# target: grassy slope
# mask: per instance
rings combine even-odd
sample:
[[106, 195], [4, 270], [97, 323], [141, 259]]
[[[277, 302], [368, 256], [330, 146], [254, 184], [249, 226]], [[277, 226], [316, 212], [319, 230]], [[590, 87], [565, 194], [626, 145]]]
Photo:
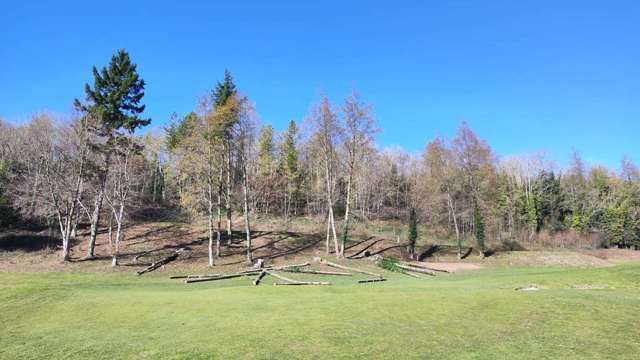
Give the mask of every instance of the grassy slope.
[[[128, 274], [18, 273], [0, 273], [0, 358], [212, 358], [453, 358], [457, 359], [478, 358], [636, 358], [640, 352], [640, 321], [635, 314], [640, 305], [640, 264], [597, 269], [504, 269], [418, 280], [393, 274], [390, 282], [354, 286], [353, 279], [341, 278], [336, 285], [327, 287], [273, 287], [271, 278], [264, 279], [269, 286], [249, 287], [249, 279], [229, 280], [225, 282], [185, 285], [158, 275], [136, 278]], [[575, 284], [607, 285], [609, 289], [591, 290], [570, 289]], [[543, 290], [535, 292], [519, 292], [514, 287], [538, 284]]]

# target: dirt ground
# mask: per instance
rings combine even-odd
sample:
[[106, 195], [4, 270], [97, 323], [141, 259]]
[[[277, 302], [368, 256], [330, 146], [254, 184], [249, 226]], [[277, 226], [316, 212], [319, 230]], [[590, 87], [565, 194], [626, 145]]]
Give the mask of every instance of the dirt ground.
[[[59, 241], [42, 233], [32, 233], [15, 231], [0, 233], [0, 271], [111, 271], [134, 272], [169, 255], [179, 248], [186, 249], [179, 259], [157, 271], [182, 272], [202, 271], [208, 269], [208, 239], [204, 223], [192, 224], [177, 222], [146, 222], [127, 227], [118, 267], [111, 267], [111, 249], [107, 235], [104, 231], [98, 235], [96, 247], [96, 260], [84, 261], [87, 249], [88, 228], [80, 230], [71, 250], [72, 262], [64, 263], [60, 262]], [[435, 269], [455, 272], [476, 270], [489, 267], [514, 266], [539, 266], [602, 267], [630, 261], [640, 262], [640, 251], [611, 249], [583, 250], [516, 251], [495, 253], [481, 260], [471, 248], [464, 260], [458, 261], [456, 252], [450, 247], [425, 244], [419, 247], [421, 259]], [[309, 221], [286, 226], [280, 222], [263, 220], [256, 223], [253, 233], [253, 257], [274, 264], [304, 262], [316, 257], [333, 258], [334, 252], [326, 253], [322, 226]], [[354, 263], [382, 254], [409, 259], [406, 247], [392, 239], [388, 239], [354, 230], [352, 239], [346, 244], [345, 253], [347, 259]], [[236, 230], [230, 239], [224, 239], [220, 258], [216, 259], [215, 267], [221, 271], [232, 271], [252, 265], [246, 259], [245, 233]], [[233, 229], [241, 229], [241, 221], [237, 221]]]

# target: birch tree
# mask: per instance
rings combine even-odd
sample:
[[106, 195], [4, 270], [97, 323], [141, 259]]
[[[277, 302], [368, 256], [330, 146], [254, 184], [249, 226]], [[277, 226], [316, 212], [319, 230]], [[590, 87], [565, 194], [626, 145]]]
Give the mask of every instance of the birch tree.
[[342, 134], [342, 130], [340, 126], [338, 118], [329, 101], [326, 97], [322, 97], [319, 104], [313, 109], [310, 116], [310, 120], [314, 129], [313, 139], [317, 144], [316, 151], [319, 152], [318, 156], [321, 160], [324, 174], [326, 208], [327, 212], [326, 252], [329, 254], [329, 243], [332, 235], [334, 243], [334, 249], [336, 256], [340, 257], [340, 250], [336, 230], [334, 214], [334, 190], [337, 167], [337, 159], [336, 148]]
[[343, 146], [346, 157], [346, 170], [347, 172], [345, 210], [342, 235], [339, 252], [340, 257], [344, 256], [345, 243], [348, 237], [349, 225], [351, 209], [353, 183], [360, 164], [367, 149], [374, 141], [374, 135], [377, 131], [375, 124], [375, 120], [371, 114], [371, 106], [362, 104], [358, 94], [354, 92], [348, 97], [345, 100], [342, 110], [344, 118], [344, 127]]
[[116, 223], [116, 232], [114, 241], [111, 245], [112, 259], [112, 267], [118, 266], [118, 259], [120, 252], [120, 245], [124, 238], [124, 226], [126, 219], [128, 207], [131, 205], [133, 198], [136, 195], [134, 186], [138, 181], [138, 171], [140, 167], [138, 163], [141, 158], [139, 155], [142, 149], [141, 145], [137, 143], [135, 138], [130, 136], [126, 137], [118, 137], [115, 146], [115, 151], [112, 155], [113, 165], [108, 179], [105, 194], [105, 198], [110, 208], [113, 218]]

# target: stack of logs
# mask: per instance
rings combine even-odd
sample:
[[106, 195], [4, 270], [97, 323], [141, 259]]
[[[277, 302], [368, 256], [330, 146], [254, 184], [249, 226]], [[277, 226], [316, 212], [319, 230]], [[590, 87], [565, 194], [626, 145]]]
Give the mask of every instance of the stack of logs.
[[402, 273], [409, 276], [419, 278], [421, 277], [415, 273], [430, 275], [431, 276], [435, 276], [437, 271], [438, 272], [448, 273], [449, 272], [446, 270], [437, 269], [429, 267], [422, 263], [414, 262], [409, 263], [405, 262], [399, 262], [394, 265]]
[[279, 286], [318, 285], [331, 285], [331, 282], [321, 281], [303, 281], [292, 279], [281, 274], [278, 272], [286, 272], [304, 274], [324, 275], [331, 276], [351, 276], [355, 273], [359, 273], [371, 276], [370, 278], [359, 280], [356, 283], [362, 283], [381, 282], [386, 280], [382, 275], [363, 270], [334, 263], [320, 259], [316, 260], [323, 265], [347, 271], [331, 271], [312, 269], [308, 267], [312, 266], [309, 262], [277, 266], [264, 266], [260, 264], [261, 267], [232, 273], [219, 273], [188, 275], [172, 276], [171, 279], [183, 279], [186, 284], [222, 280], [243, 277], [255, 277], [253, 284], [257, 286], [261, 284], [265, 276], [269, 275], [279, 280], [272, 285]]
[[[280, 286], [319, 285], [331, 285], [331, 282], [321, 281], [302, 281], [283, 276], [280, 272], [288, 272], [292, 273], [337, 276], [352, 276], [352, 273], [358, 273], [370, 276], [370, 278], [359, 280], [356, 283], [363, 283], [382, 282], [388, 280], [380, 274], [342, 265], [317, 258], [316, 261], [321, 264], [330, 267], [342, 270], [344, 271], [330, 271], [311, 269], [309, 262], [277, 266], [265, 266], [260, 262], [256, 268], [232, 273], [219, 273], [188, 275], [174, 276], [170, 277], [172, 279], [183, 279], [186, 284], [222, 280], [243, 277], [255, 277], [253, 281], [254, 286], [260, 285], [264, 278], [268, 275], [278, 279], [273, 285]], [[414, 262], [410, 263], [402, 262], [394, 264], [402, 273], [413, 277], [420, 278], [416, 273], [435, 276], [436, 272], [447, 272], [447, 271], [430, 268], [423, 264]]]

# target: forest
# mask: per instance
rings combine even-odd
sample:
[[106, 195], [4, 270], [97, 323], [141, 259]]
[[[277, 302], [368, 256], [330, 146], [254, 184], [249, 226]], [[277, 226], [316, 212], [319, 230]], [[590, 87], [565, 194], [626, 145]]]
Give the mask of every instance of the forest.
[[[455, 241], [460, 257], [464, 246], [473, 246], [481, 258], [494, 248], [638, 248], [640, 244], [640, 170], [629, 156], [621, 156], [619, 170], [585, 162], [577, 151], [572, 154], [569, 166], [560, 167], [542, 152], [501, 157], [463, 121], [453, 138], [426, 139], [423, 153], [410, 153], [399, 148], [381, 149], [375, 139], [382, 130], [376, 122], [375, 106], [355, 91], [339, 103], [320, 96], [303, 119], [292, 120], [282, 132], [260, 121], [252, 99], [235, 86], [231, 73], [226, 70], [211, 91], [194, 100], [197, 106], [190, 112], [152, 121], [167, 122], [164, 131], [149, 131], [152, 120], [144, 117], [145, 83], [128, 53], [120, 49], [103, 68], [93, 67], [93, 82], [84, 86], [85, 97], [74, 101], [74, 111], [69, 115], [35, 114], [29, 122], [18, 124], [0, 120], [0, 228], [45, 228], [60, 241], [63, 261], [70, 260], [70, 247], [79, 226], [88, 226], [86, 259], [93, 259], [97, 233], [108, 231], [112, 265], [116, 267], [128, 225], [143, 214], [167, 209], [193, 220], [206, 218], [208, 235], [208, 265], [214, 265], [233, 231], [242, 231], [247, 261], [252, 262], [252, 223], [258, 219], [280, 219], [287, 223], [303, 216], [323, 226], [324, 250], [342, 258], [353, 224], [384, 220], [406, 225], [413, 214], [422, 229]], [[397, 242], [409, 240], [408, 251], [415, 257], [415, 240], [396, 230]]]

